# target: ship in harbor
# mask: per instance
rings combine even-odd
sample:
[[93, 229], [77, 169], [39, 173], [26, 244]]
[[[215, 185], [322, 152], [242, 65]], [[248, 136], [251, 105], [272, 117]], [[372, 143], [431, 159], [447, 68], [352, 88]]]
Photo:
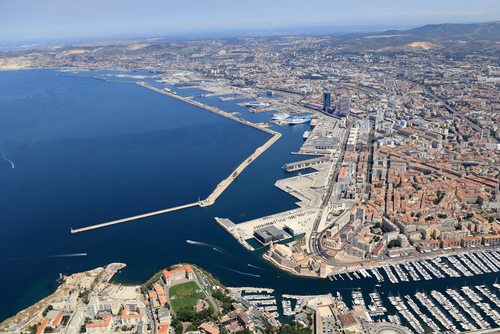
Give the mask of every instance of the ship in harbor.
[[310, 123], [311, 127], [315, 127], [318, 123], [318, 119], [312, 119]]
[[306, 123], [311, 122], [311, 119], [305, 118], [296, 118], [292, 119], [289, 123], [289, 125], [293, 125]]
[[168, 88], [167, 88], [162, 89], [166, 92], [170, 92], [172, 91]]
[[267, 107], [271, 105], [269, 103], [259, 102], [248, 102], [244, 105], [247, 107]]
[[179, 82], [179, 80], [178, 79], [164, 77], [162, 78], [161, 79], [161, 80], [157, 81], [162, 83], [173, 84]]
[[272, 120], [279, 120], [286, 119], [292, 117], [289, 114], [285, 113], [281, 114], [279, 114], [272, 117]]
[[311, 132], [306, 130], [303, 134], [303, 139], [306, 140], [309, 136]]

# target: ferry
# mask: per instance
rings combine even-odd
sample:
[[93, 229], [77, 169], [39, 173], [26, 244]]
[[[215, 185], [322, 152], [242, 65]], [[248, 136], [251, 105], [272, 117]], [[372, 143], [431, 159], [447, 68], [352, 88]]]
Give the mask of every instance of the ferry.
[[288, 114], [284, 113], [282, 114], [274, 115], [272, 118], [272, 120], [278, 120], [290, 118], [292, 117]]
[[293, 125], [306, 123], [311, 122], [311, 119], [305, 118], [296, 118], [292, 119], [289, 123], [289, 125]]
[[305, 131], [303, 134], [303, 139], [306, 140], [309, 136], [311, 132], [309, 131]]

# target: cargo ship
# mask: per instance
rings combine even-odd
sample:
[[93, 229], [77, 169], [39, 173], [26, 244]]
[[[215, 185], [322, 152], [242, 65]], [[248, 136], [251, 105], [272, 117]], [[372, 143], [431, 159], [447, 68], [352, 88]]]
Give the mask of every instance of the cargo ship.
[[289, 123], [289, 125], [293, 125], [306, 123], [311, 122], [311, 119], [305, 118], [296, 118], [292, 119]]

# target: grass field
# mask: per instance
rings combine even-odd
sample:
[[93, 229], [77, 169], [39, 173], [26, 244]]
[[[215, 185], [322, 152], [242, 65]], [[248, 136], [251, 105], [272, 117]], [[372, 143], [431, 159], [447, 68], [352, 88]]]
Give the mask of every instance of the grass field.
[[197, 293], [196, 294], [196, 290], [200, 289], [195, 282], [189, 282], [174, 286], [169, 289], [169, 297], [176, 296], [178, 297], [174, 300], [170, 300], [170, 303], [175, 313], [179, 309], [188, 306], [194, 307], [196, 304], [198, 299], [205, 299], [206, 297], [203, 292]]

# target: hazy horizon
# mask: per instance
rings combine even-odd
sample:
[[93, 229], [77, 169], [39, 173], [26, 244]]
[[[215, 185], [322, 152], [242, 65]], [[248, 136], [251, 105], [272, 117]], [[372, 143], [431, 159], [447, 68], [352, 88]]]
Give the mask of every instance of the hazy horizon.
[[169, 35], [217, 31], [252, 31], [272, 29], [296, 29], [300, 27], [342, 26], [396, 26], [413, 27], [428, 24], [451, 23], [469, 23], [497, 21], [500, 10], [500, 3], [485, 1], [470, 2], [466, 1], [434, 0], [409, 1], [383, 0], [375, 2], [366, 0], [357, 0], [349, 2], [318, 0], [306, 3], [295, 0], [276, 0], [271, 2], [260, 0], [242, 3], [225, 0], [217, 0], [210, 2], [198, 0], [190, 0], [182, 2], [147, 0], [140, 3], [128, 0], [111, 0], [104, 2], [93, 0], [83, 2], [56, 0], [39, 1], [29, 0], [18, 1], [6, 0], [0, 2], [0, 41], [48, 39], [82, 38], [121, 35], [136, 35], [158, 33]]

